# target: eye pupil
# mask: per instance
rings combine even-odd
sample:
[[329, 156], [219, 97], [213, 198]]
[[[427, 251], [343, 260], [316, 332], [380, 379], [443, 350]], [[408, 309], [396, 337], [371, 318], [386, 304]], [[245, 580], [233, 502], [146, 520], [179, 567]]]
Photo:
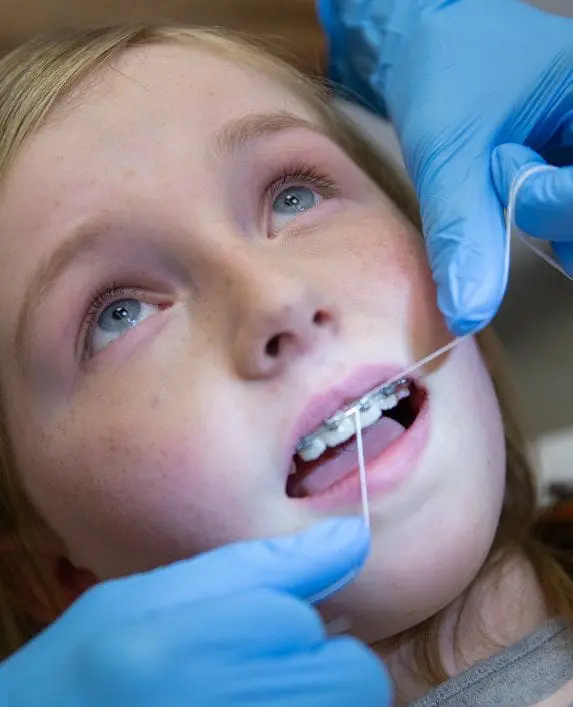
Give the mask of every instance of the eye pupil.
[[125, 307], [118, 307], [112, 312], [112, 317], [117, 321], [126, 320], [130, 320], [131, 318], [128, 311]]
[[301, 213], [314, 207], [317, 203], [317, 197], [313, 191], [307, 187], [292, 187], [287, 190], [283, 191], [279, 198], [275, 201], [274, 206], [275, 213], [281, 216], [290, 217], [298, 213]]
[[98, 326], [103, 330], [108, 332], [119, 333], [124, 332], [128, 328], [136, 326], [139, 322], [140, 316], [142, 312], [142, 304], [138, 300], [130, 299], [124, 299], [113, 304], [104, 309], [98, 320]]
[[289, 194], [289, 195], [285, 197], [285, 202], [289, 205], [294, 207], [298, 207], [300, 204], [300, 200], [297, 196], [293, 194]]

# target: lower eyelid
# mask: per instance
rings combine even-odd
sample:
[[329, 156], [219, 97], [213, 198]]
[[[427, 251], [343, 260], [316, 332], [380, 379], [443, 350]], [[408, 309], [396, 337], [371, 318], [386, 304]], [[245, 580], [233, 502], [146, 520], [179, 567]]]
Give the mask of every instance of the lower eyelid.
[[332, 199], [324, 199], [318, 204], [289, 220], [279, 228], [273, 230], [269, 229], [267, 232], [267, 237], [272, 240], [282, 235], [280, 234], [290, 235], [299, 230], [303, 231], [307, 228], [312, 228], [318, 225], [323, 218], [329, 218], [332, 211], [331, 207], [336, 208], [336, 201], [333, 197]]
[[166, 310], [171, 308], [171, 305], [162, 307], [152, 315], [147, 317], [138, 325], [112, 341], [102, 349], [90, 356], [88, 352], [81, 356], [80, 363], [87, 372], [93, 366], [99, 366], [107, 361], [119, 362], [123, 359], [128, 359], [135, 350], [140, 350], [142, 346], [149, 346], [167, 322], [166, 318], [161, 316]]
[[[147, 320], [167, 309], [173, 305], [173, 301], [166, 302], [164, 298], [153, 301], [154, 298], [148, 294], [138, 294], [135, 288], [117, 288], [113, 296], [122, 292], [123, 296], [119, 296], [114, 300], [110, 297], [109, 301], [98, 309], [91, 317], [91, 323], [86, 319], [82, 327], [82, 332], [78, 340], [78, 355], [81, 360], [89, 360], [97, 356], [111, 346], [120, 339], [124, 338], [130, 334], [131, 330], [139, 328]], [[92, 353], [92, 348], [91, 341], [96, 330], [98, 319], [106, 308], [122, 301], [122, 299], [136, 299], [151, 307], [155, 307], [156, 311], [147, 316], [138, 324], [132, 327], [111, 341], [100, 350]]]

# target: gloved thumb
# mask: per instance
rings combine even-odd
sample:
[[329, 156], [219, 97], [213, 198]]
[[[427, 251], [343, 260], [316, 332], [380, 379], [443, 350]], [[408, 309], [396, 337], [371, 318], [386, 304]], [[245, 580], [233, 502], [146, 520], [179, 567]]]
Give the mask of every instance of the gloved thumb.
[[[196, 557], [139, 576], [140, 581], [136, 595], [129, 586], [129, 578], [115, 590], [114, 604], [122, 607], [124, 617], [126, 608], [139, 614], [148, 607], [155, 610], [165, 607], [208, 599], [221, 598], [251, 589], [266, 588], [282, 591], [311, 602], [315, 596], [328, 592], [329, 587], [336, 587], [347, 578], [351, 579], [365, 561], [369, 548], [369, 533], [361, 518], [347, 517], [323, 522], [306, 531], [271, 539], [250, 541], [228, 545]], [[124, 590], [126, 597], [120, 596]]]
[[438, 289], [438, 304], [451, 331], [457, 335], [474, 333], [488, 324], [495, 315], [504, 296], [507, 285], [509, 267], [503, 213], [490, 179], [488, 159], [460, 150], [441, 164], [439, 171], [426, 177], [418, 187], [422, 219], [424, 224], [426, 245], [430, 263]]
[[500, 200], [507, 207], [512, 188], [516, 180], [533, 168], [543, 166], [548, 168], [533, 173], [525, 179], [517, 194], [515, 209], [515, 220], [518, 227], [527, 235], [550, 241], [557, 258], [570, 275], [573, 271], [573, 167], [550, 167], [539, 155], [529, 148], [515, 144], [505, 144], [495, 149], [492, 155], [491, 166], [492, 177]]
[[[558, 168], [554, 167], [534, 173], [526, 179], [518, 193], [516, 207], [516, 222], [519, 228], [529, 235], [547, 240], [573, 242], [573, 167]], [[492, 176], [500, 201], [507, 206], [511, 189], [516, 179], [533, 167], [547, 164], [539, 155], [529, 148], [515, 144], [505, 144], [495, 149], [492, 155], [491, 168]]]

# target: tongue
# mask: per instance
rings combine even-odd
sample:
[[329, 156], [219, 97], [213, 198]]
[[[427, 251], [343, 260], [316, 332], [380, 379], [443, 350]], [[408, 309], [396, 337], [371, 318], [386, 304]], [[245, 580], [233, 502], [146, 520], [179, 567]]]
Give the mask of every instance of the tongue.
[[[297, 460], [297, 473], [291, 477], [290, 494], [294, 497], [302, 497], [317, 494], [325, 491], [349, 474], [358, 468], [357, 445], [355, 436], [352, 439], [328, 452], [315, 462], [305, 463]], [[368, 463], [382, 454], [406, 429], [400, 424], [388, 417], [382, 417], [379, 422], [363, 431], [364, 462]]]

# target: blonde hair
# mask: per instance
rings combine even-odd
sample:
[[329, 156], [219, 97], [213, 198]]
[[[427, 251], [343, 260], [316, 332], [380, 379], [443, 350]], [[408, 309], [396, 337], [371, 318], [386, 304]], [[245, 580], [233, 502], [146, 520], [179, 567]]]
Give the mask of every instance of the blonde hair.
[[[84, 81], [132, 47], [165, 43], [178, 43], [196, 47], [271, 76], [300, 98], [314, 113], [332, 137], [348, 154], [390, 197], [413, 224], [420, 228], [419, 215], [414, 194], [400, 173], [382, 157], [330, 103], [328, 92], [321, 84], [304, 76], [282, 61], [269, 55], [251, 43], [228, 32], [165, 26], [120, 26], [87, 31], [64, 32], [27, 43], [0, 61], [0, 185], [9, 172], [11, 164], [24, 143], [47, 119], [53, 109], [74, 94]], [[514, 397], [507, 389], [499, 351], [490, 332], [484, 332], [478, 339], [490, 368], [503, 414], [507, 453], [507, 478], [504, 504], [494, 544], [488, 561], [482, 569], [482, 576], [514, 550], [520, 550], [526, 554], [539, 577], [551, 615], [573, 618], [573, 595], [571, 582], [547, 549], [534, 539], [533, 529], [536, 512], [535, 486], [531, 465], [527, 457], [525, 440], [509, 403]], [[0, 552], [0, 651], [6, 656], [32, 637], [41, 627], [27, 615], [17, 589], [25, 576], [31, 593], [53, 608], [55, 616], [63, 610], [63, 603], [58, 595], [56, 583], [38, 550], [38, 535], [32, 530], [43, 525], [19, 483], [8, 437], [0, 422], [0, 537], [10, 538], [15, 550]], [[436, 683], [447, 678], [439, 657], [437, 638], [442, 615], [438, 614], [406, 634], [404, 638], [415, 638], [417, 670], [429, 680]]]

